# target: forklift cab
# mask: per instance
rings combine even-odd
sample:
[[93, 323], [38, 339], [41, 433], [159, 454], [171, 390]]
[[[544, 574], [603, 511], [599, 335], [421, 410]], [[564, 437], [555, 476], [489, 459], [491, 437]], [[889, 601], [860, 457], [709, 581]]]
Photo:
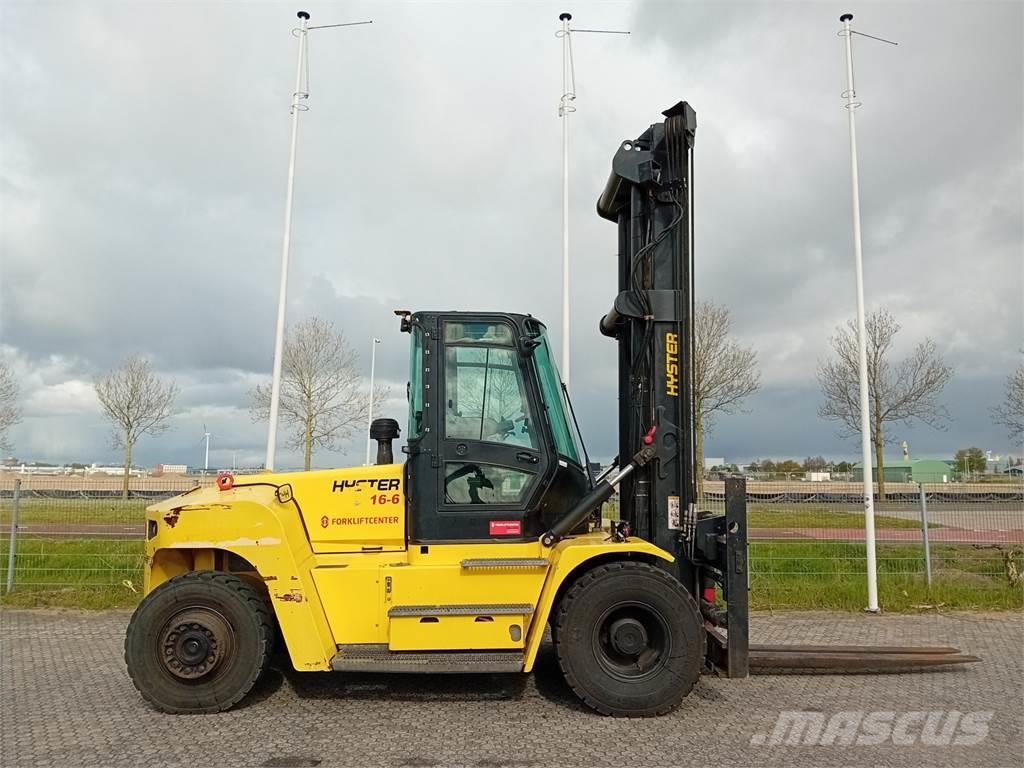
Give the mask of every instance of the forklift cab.
[[410, 380], [408, 386], [409, 416], [407, 435], [406, 489], [409, 543], [535, 541], [553, 521], [589, 490], [582, 452], [571, 419], [544, 325], [529, 315], [494, 313], [395, 313], [401, 316], [401, 331], [411, 333]]

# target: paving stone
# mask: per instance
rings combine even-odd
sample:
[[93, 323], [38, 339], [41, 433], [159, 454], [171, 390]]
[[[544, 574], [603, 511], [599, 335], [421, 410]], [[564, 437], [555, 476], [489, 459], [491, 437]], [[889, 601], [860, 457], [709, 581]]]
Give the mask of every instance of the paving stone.
[[[663, 718], [618, 721], [593, 714], [577, 701], [561, 678], [550, 645], [543, 649], [534, 675], [443, 676], [298, 673], [281, 658], [238, 709], [214, 716], [170, 716], [155, 712], [137, 695], [123, 667], [122, 646], [128, 613], [1, 610], [0, 615], [0, 765], [9, 768], [45, 766], [226, 766], [301, 765], [299, 758], [318, 760], [320, 766], [523, 768], [546, 766], [785, 766], [1020, 766], [1024, 760], [1024, 617], [1012, 613], [979, 614], [881, 615], [781, 613], [754, 616], [750, 630], [755, 643], [953, 645], [982, 657], [983, 662], [952, 670], [880, 675], [769, 675], [734, 681], [705, 676], [679, 710]], [[891, 740], [876, 746], [756, 746], [751, 739], [771, 733], [781, 711], [821, 711], [826, 717], [845, 710], [906, 712], [955, 709], [961, 712], [992, 711], [987, 738], [972, 746], [895, 745]]]

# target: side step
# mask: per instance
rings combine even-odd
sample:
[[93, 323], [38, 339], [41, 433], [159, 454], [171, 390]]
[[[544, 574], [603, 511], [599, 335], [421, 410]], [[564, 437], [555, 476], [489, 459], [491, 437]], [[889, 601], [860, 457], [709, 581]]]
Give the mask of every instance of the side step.
[[387, 614], [392, 617], [400, 616], [431, 616], [480, 615], [484, 616], [505, 615], [528, 615], [533, 613], [534, 609], [531, 604], [472, 604], [460, 605], [455, 604], [451, 605], [409, 605], [393, 606]]
[[391, 652], [386, 644], [338, 645], [338, 652], [332, 661], [331, 666], [333, 671], [397, 673], [514, 673], [523, 671], [524, 657], [522, 651], [429, 652]]
[[463, 569], [493, 569], [516, 568], [545, 568], [549, 565], [549, 561], [544, 558], [481, 558], [477, 559], [465, 559], [460, 562]]
[[956, 647], [851, 646], [772, 645], [751, 645], [749, 656], [751, 670], [807, 670], [842, 673], [859, 672], [876, 672], [972, 663], [982, 660], [978, 657], [961, 653]]

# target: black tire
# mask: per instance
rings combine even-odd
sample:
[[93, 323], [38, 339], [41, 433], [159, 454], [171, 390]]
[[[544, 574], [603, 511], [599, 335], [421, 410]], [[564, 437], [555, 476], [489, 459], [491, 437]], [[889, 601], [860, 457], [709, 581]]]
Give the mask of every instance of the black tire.
[[143, 600], [132, 616], [125, 638], [125, 660], [132, 682], [144, 698], [160, 711], [176, 714], [219, 712], [234, 706], [249, 692], [264, 669], [274, 641], [274, 620], [264, 598], [251, 586], [232, 574], [214, 571], [196, 571], [178, 576], [161, 585]]
[[556, 616], [555, 646], [560, 666], [569, 686], [587, 705], [603, 714], [621, 717], [645, 717], [665, 714], [676, 708], [695, 685], [704, 663], [706, 637], [696, 602], [677, 580], [662, 570], [643, 562], [621, 561], [597, 566], [576, 580], [561, 599]]

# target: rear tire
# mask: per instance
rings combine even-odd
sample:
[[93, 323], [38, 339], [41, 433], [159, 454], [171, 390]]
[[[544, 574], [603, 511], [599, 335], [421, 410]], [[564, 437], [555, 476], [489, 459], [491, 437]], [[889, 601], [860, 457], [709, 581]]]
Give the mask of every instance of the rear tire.
[[274, 626], [272, 615], [263, 597], [252, 587], [234, 575], [215, 571], [197, 571], [175, 577], [161, 585], [145, 598], [132, 616], [125, 638], [125, 659], [130, 677], [141, 695], [160, 711], [176, 714], [219, 712], [234, 706], [249, 692], [264, 669], [273, 646]]
[[600, 565], [585, 573], [570, 587], [558, 605], [554, 636], [559, 664], [571, 689], [589, 706], [603, 714], [621, 717], [645, 717], [665, 714], [676, 708], [695, 685], [703, 665], [706, 637], [696, 602], [677, 580], [663, 570], [642, 562], [624, 561]]

